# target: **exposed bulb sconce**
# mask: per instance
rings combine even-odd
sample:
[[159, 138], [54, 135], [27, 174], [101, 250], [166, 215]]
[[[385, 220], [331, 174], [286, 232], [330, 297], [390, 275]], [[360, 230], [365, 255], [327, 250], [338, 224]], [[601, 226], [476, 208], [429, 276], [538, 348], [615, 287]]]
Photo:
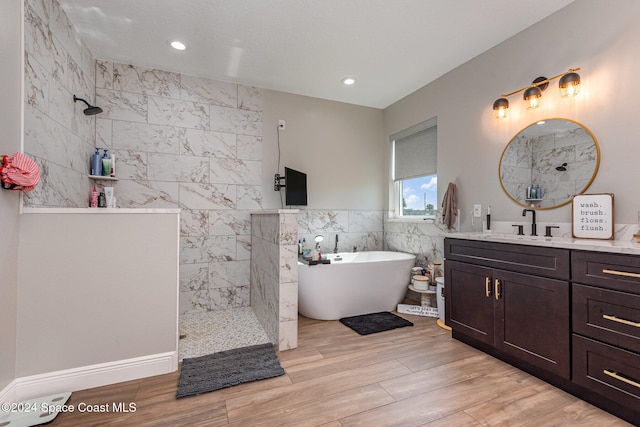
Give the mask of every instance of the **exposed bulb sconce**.
[[560, 93], [562, 97], [572, 97], [578, 94], [580, 87], [580, 75], [574, 72], [569, 72], [561, 77], [559, 83]]
[[509, 101], [505, 98], [500, 98], [494, 102], [493, 107], [494, 112], [495, 110], [496, 118], [505, 118], [509, 107]]
[[542, 93], [548, 86], [550, 81], [560, 78], [559, 85], [560, 93], [562, 97], [571, 97], [578, 94], [580, 86], [580, 76], [576, 73], [580, 68], [570, 69], [566, 72], [550, 78], [543, 77], [539, 77], [534, 80], [530, 86], [523, 88], [507, 94], [503, 94], [499, 99], [494, 102], [493, 109], [497, 118], [506, 118], [509, 105], [508, 97], [523, 92], [523, 98], [528, 109], [538, 108], [541, 104]]
[[99, 107], [95, 106], [91, 106], [86, 100], [79, 98], [74, 95], [73, 97], [74, 103], [78, 101], [80, 101], [84, 102], [87, 106], [87, 108], [83, 111], [85, 115], [90, 116], [98, 114], [103, 112], [103, 110]]

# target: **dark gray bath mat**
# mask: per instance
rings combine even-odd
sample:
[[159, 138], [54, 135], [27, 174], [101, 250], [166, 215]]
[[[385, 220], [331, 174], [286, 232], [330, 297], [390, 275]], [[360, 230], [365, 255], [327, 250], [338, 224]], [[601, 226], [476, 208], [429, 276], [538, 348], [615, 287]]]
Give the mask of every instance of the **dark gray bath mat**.
[[378, 313], [374, 313], [356, 316], [341, 318], [339, 321], [361, 335], [365, 335], [409, 326], [413, 326], [413, 323], [390, 312], [380, 312]]
[[199, 357], [183, 359], [181, 369], [176, 396], [178, 398], [196, 395], [244, 383], [283, 375], [285, 371], [281, 366], [271, 343], [265, 343], [211, 354]]

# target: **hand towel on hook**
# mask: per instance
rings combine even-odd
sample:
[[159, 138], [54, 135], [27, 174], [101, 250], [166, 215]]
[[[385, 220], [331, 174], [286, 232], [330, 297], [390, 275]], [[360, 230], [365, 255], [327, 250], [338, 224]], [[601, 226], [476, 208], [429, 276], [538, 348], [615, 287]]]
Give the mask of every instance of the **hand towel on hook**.
[[457, 216], [456, 187], [456, 184], [449, 182], [447, 190], [443, 198], [442, 206], [443, 210], [443, 221], [449, 230], [451, 229], [455, 221], [455, 217]]

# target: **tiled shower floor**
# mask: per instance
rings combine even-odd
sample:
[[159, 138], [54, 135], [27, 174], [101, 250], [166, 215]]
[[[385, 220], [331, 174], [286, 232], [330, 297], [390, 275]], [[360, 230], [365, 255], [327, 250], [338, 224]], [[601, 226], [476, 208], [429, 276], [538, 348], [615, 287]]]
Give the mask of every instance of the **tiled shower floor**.
[[179, 319], [179, 334], [187, 336], [179, 341], [179, 359], [202, 356], [216, 352], [258, 344], [269, 343], [270, 341], [255, 315], [250, 307], [181, 315]]

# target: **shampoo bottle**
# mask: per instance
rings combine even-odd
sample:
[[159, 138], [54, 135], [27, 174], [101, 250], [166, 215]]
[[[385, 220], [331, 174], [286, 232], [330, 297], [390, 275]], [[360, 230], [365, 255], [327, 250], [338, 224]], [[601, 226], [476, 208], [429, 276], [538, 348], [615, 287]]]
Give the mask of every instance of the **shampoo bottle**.
[[95, 148], [96, 151], [91, 157], [90, 175], [98, 176], [102, 175], [102, 160], [99, 152], [99, 148]]

